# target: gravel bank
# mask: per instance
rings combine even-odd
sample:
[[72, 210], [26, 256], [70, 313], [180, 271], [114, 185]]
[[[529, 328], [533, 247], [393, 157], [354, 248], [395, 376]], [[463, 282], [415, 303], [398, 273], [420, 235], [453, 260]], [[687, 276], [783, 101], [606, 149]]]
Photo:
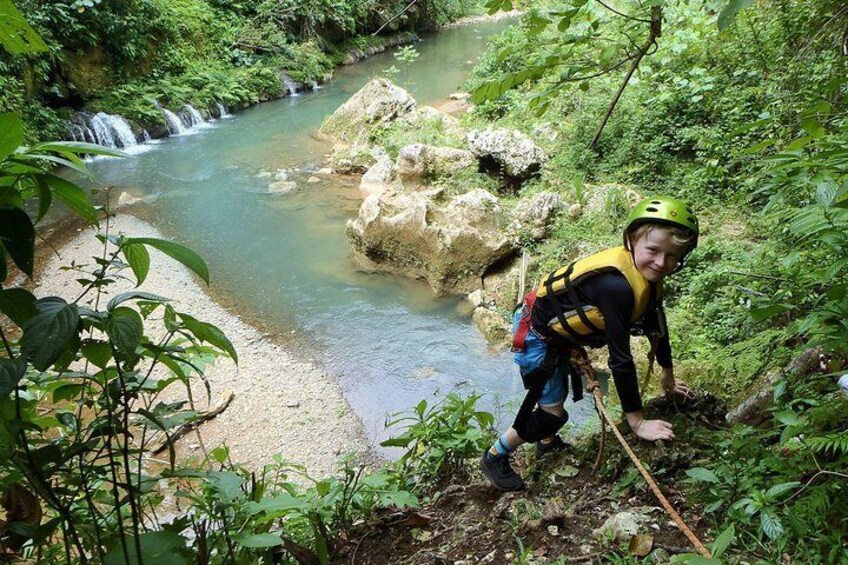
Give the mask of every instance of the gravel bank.
[[[216, 405], [228, 390], [234, 392], [236, 398], [222, 414], [201, 426], [202, 443], [209, 449], [226, 442], [233, 460], [256, 470], [278, 453], [287, 461], [304, 466], [312, 476], [323, 477], [335, 471], [342, 456], [352, 452], [367, 452], [367, 446], [359, 421], [348, 407], [339, 387], [317, 367], [294, 359], [270, 336], [261, 332], [214, 302], [203, 289], [205, 283], [172, 259], [151, 249], [151, 267], [149, 277], [139, 289], [171, 298], [176, 309], [220, 327], [232, 342], [239, 356], [239, 366], [226, 358], [221, 358], [205, 371], [212, 390], [211, 404]], [[67, 240], [48, 256], [34, 291], [37, 297], [56, 295], [69, 299], [77, 298], [81, 288], [75, 281], [79, 273], [60, 268], [72, 263], [92, 265], [92, 256], [102, 255], [102, 245], [96, 240], [92, 229], [86, 229]], [[112, 223], [112, 232], [141, 237], [163, 237], [152, 225], [122, 213]], [[178, 456], [201, 455], [197, 435], [192, 432], [179, 441]], [[194, 394], [201, 410], [207, 409], [205, 389], [198, 385]], [[129, 280], [107, 287], [111, 295], [132, 289]], [[166, 393], [173, 399], [185, 398], [185, 391], [172, 386]]]

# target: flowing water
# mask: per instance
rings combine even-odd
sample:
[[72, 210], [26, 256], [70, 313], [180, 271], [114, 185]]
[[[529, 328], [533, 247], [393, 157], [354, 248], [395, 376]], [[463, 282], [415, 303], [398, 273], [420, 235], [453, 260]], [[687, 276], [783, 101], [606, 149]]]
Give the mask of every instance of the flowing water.
[[[208, 262], [216, 290], [245, 317], [258, 320], [277, 337], [285, 337], [298, 357], [315, 360], [337, 379], [373, 442], [388, 436], [382, 425], [387, 413], [409, 409], [425, 397], [431, 403], [450, 391], [484, 393], [483, 405], [509, 418], [523, 392], [509, 353], [493, 353], [455, 299], [435, 299], [425, 284], [357, 271], [344, 234], [345, 220], [356, 216], [361, 199], [357, 181], [305, 182], [309, 170], [320, 166], [330, 147], [313, 135], [323, 120], [367, 82], [397, 61], [387, 52], [337, 71], [334, 79], [319, 89], [302, 95], [254, 106], [193, 135], [176, 136], [156, 143], [154, 149], [123, 160], [97, 160], [91, 164], [99, 183], [142, 196], [157, 195], [152, 220], [166, 235], [197, 250]], [[421, 55], [394, 78], [422, 103], [443, 99], [460, 87], [484, 47], [487, 36], [511, 24], [500, 21], [447, 30], [414, 45]], [[280, 195], [267, 192], [277, 170], [294, 167], [308, 172], [288, 175], [298, 183], [298, 190]], [[279, 379], [298, 379], [298, 375], [280, 374]]]

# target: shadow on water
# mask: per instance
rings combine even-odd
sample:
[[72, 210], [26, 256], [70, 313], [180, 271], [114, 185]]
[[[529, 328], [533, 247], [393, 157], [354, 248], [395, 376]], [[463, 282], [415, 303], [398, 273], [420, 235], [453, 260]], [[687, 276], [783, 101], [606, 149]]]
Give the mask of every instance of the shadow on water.
[[[359, 272], [352, 261], [344, 232], [346, 219], [355, 217], [361, 200], [356, 180], [333, 179], [314, 184], [305, 183], [308, 173], [289, 172], [298, 187], [288, 194], [268, 193], [278, 169], [297, 167], [305, 171], [319, 167], [330, 146], [313, 135], [324, 119], [379, 72], [397, 62], [386, 52], [353, 66], [338, 69], [335, 79], [316, 92], [254, 106], [195, 135], [169, 138], [127, 160], [96, 160], [92, 165], [99, 183], [139, 196], [158, 195], [149, 219], [168, 236], [194, 248], [208, 261], [217, 293], [247, 318], [257, 319], [277, 337], [295, 338], [294, 355], [320, 363], [340, 384], [373, 443], [388, 436], [383, 427], [385, 414], [411, 408], [423, 397], [432, 401], [451, 391], [484, 393], [483, 406], [489, 409], [521, 400], [521, 385], [509, 354], [492, 352], [467, 316], [459, 313], [456, 299], [435, 299], [424, 283]], [[503, 21], [447, 30], [415, 44], [420, 56], [405, 72], [405, 85], [420, 102], [435, 101], [458, 89], [483, 49], [486, 37], [510, 25]], [[298, 375], [280, 374], [279, 379], [298, 379]], [[511, 408], [500, 412], [508, 418]]]

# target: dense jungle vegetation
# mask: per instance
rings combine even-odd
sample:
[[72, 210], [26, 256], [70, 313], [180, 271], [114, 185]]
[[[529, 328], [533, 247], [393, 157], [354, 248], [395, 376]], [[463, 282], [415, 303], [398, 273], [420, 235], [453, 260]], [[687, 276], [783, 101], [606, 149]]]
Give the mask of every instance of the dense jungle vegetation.
[[73, 110], [103, 111], [148, 124], [165, 123], [157, 106], [179, 108], [188, 102], [198, 108], [211, 108], [217, 102], [232, 106], [259, 102], [282, 90], [280, 71], [299, 82], [321, 81], [351, 47], [364, 48], [381, 40], [370, 35], [377, 31], [383, 36], [398, 32], [432, 30], [467, 13], [472, 0], [421, 0], [405, 10], [408, 3], [401, 0], [321, 0], [247, 1], [199, 0], [81, 0], [53, 1], [25, 0], [14, 3], [46, 44], [48, 55], [16, 55], [0, 52], [0, 111], [20, 111], [30, 141], [65, 138], [67, 131], [64, 122]]
[[[655, 477], [689, 495], [715, 557], [677, 556], [678, 561], [698, 563], [847, 563], [848, 536], [848, 397], [835, 385], [848, 360], [848, 7], [835, 0], [547, 0], [528, 4], [520, 24], [493, 40], [468, 84], [477, 106], [463, 119], [470, 125], [504, 125], [525, 131], [545, 147], [551, 159], [519, 195], [552, 189], [588, 210], [576, 220], [563, 219], [550, 239], [525, 245], [537, 259], [531, 278], [585, 252], [618, 242], [630, 190], [683, 197], [696, 208], [705, 232], [685, 270], [670, 279], [667, 302], [678, 376], [735, 404], [762, 387], [768, 400], [753, 423], [697, 429], [683, 469], [671, 470], [656, 459]], [[37, 297], [14, 281], [6, 259], [31, 276], [36, 225], [56, 198], [90, 222], [102, 215], [79, 188], [49, 171], [54, 162], [85, 171], [82, 153], [110, 152], [81, 143], [33, 142], [65, 135], [60, 119], [69, 108], [90, 108], [144, 118], [159, 103], [254, 102], [279, 83], [278, 68], [299, 80], [317, 79], [333, 66], [340, 46], [378, 28], [407, 5], [403, 2], [314, 2], [118, 1], [17, 2], [32, 29], [17, 19], [0, 27], [6, 52], [0, 60], [0, 249], [0, 310], [8, 319], [0, 334], [6, 356], [0, 357], [0, 482], [6, 493], [2, 545], [43, 562], [166, 563], [330, 562], [356, 555], [361, 522], [385, 508], [415, 507], [440, 498], [445, 481], [467, 481], [468, 465], [492, 440], [492, 417], [475, 409], [476, 398], [450, 396], [436, 407], [422, 401], [403, 421], [411, 425], [389, 444], [407, 449], [402, 459], [376, 472], [350, 458], [335, 478], [311, 479], [305, 471], [276, 460], [258, 475], [231, 463], [225, 446], [213, 449], [200, 469], [173, 463], [156, 472], [141, 464], [154, 432], [167, 433], [198, 416], [190, 405], [157, 400], [166, 385], [198, 379], [214, 355], [238, 356], [221, 330], [169, 305], [166, 298], [141, 292], [124, 293], [92, 310], [56, 297]], [[160, 249], [208, 279], [203, 259], [171, 241], [119, 237], [103, 232], [104, 253], [91, 273], [81, 275], [80, 297], [99, 293], [121, 275], [143, 282], [151, 266], [148, 248]], [[391, 22], [387, 30], [428, 28], [471, 7], [458, 1], [416, 3], [416, 11]], [[639, 478], [610, 464], [600, 475], [623, 498], [646, 490]], [[188, 510], [168, 524], [156, 519], [167, 479]], [[604, 563], [642, 562], [624, 544], [595, 557]], [[515, 563], [539, 562], [515, 523]], [[391, 152], [410, 140], [391, 127], [379, 135]], [[781, 369], [812, 347], [818, 348], [801, 370]], [[460, 143], [437, 131], [418, 131], [427, 142]], [[469, 177], [442, 179], [447, 188], [459, 191]], [[491, 10], [513, 7], [509, 0], [491, 0]], [[41, 36], [48, 53], [37, 53]]]

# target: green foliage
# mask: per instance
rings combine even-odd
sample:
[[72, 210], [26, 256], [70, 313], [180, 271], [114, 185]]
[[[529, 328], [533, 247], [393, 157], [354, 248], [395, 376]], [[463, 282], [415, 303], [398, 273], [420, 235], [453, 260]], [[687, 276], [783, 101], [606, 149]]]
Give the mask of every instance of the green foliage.
[[[72, 265], [82, 289], [73, 301], [56, 295], [38, 298], [22, 287], [7, 287], [6, 257], [31, 278], [34, 271], [35, 224], [25, 210], [28, 200], [39, 199], [39, 220], [56, 198], [92, 223], [101, 217], [81, 188], [46, 171], [46, 165], [61, 163], [87, 175], [88, 171], [79, 154], [94, 153], [122, 156], [120, 152], [82, 143], [56, 142], [21, 147], [25, 132], [16, 114], [0, 115], [0, 300], [0, 311], [5, 317], [0, 337], [4, 353], [0, 361], [0, 489], [22, 489], [36, 496], [48, 514], [42, 524], [14, 523], [8, 526], [28, 542], [43, 563], [92, 559], [104, 563], [188, 563], [198, 556], [205, 562], [225, 556], [234, 562], [252, 562], [266, 558], [268, 549], [314, 563], [330, 563], [354, 521], [369, 517], [376, 508], [417, 506], [417, 497], [406, 488], [406, 477], [391, 468], [366, 474], [366, 466], [347, 460], [336, 478], [312, 479], [304, 469], [279, 462], [266, 468], [260, 478], [231, 462], [225, 447], [214, 449], [204, 467], [177, 466], [172, 439], [174, 431], [199, 419], [190, 387], [216, 355], [223, 354], [238, 362], [237, 353], [227, 337], [215, 326], [175, 309], [167, 298], [137, 289], [116, 294], [103, 306], [103, 293], [119, 279], [134, 277], [139, 288], [151, 269], [149, 247], [165, 253], [209, 282], [207, 265], [197, 254], [179, 244], [159, 239], [99, 233], [103, 251], [90, 265]], [[473, 434], [460, 438], [442, 431], [426, 444], [432, 450], [441, 449], [447, 466], [466, 452]], [[188, 512], [161, 526], [156, 515], [168, 488], [190, 503]], [[473, 412], [474, 399], [464, 402], [444, 423], [459, 430], [471, 420], [491, 424], [491, 415]], [[159, 442], [169, 448], [168, 466], [162, 471], [146, 464]], [[161, 396], [172, 385], [184, 386], [188, 401], [166, 402]], [[6, 333], [10, 325], [16, 326], [17, 340]]]
[[[211, 0], [121, 2], [113, 0], [65, 0], [46, 2], [23, 0], [18, 3], [21, 14], [6, 0], [9, 26], [0, 28], [0, 38], [8, 42], [10, 54], [0, 54], [0, 111], [19, 111], [29, 130], [43, 140], [66, 136], [64, 121], [72, 110], [86, 109], [118, 114], [146, 125], [165, 124], [156, 104], [175, 110], [188, 103], [197, 108], [212, 108], [219, 102], [230, 106], [254, 103], [276, 97], [283, 89], [279, 76], [281, 70], [297, 82], [320, 81], [338, 60], [337, 48], [358, 36], [369, 34], [408, 6], [405, 0], [362, 0], [282, 1], [251, 0], [233, 4]], [[427, 29], [461, 16], [474, 3], [469, 0], [423, 0], [391, 22], [384, 32]], [[19, 52], [30, 41], [41, 41], [43, 56]]]
[[464, 459], [476, 457], [490, 444], [494, 437], [493, 416], [489, 413], [477, 411], [475, 406], [480, 397], [475, 395], [464, 399], [451, 392], [442, 401], [430, 407], [424, 399], [412, 410], [405, 414], [397, 414], [385, 425], [389, 426], [406, 425], [404, 431], [400, 435], [380, 443], [385, 447], [400, 447], [406, 450], [399, 460], [400, 474], [416, 489], [434, 485], [441, 479], [447, 476], [454, 477], [465, 470]]
[[279, 458], [272, 464], [266, 466], [258, 476], [241, 467], [231, 465], [226, 447], [220, 447], [209, 454], [222, 469], [211, 471], [186, 470], [169, 473], [172, 478], [200, 479], [199, 483], [192, 481], [192, 488], [179, 493], [192, 507], [187, 518], [197, 538], [195, 548], [207, 556], [226, 555], [238, 563], [260, 558], [269, 547], [283, 554], [290, 553], [298, 562], [327, 563], [332, 561], [340, 543], [355, 521], [367, 518], [378, 508], [392, 506], [400, 508], [417, 505], [416, 497], [402, 488], [399, 476], [388, 471], [365, 473], [366, 467], [348, 457], [336, 476], [320, 480], [310, 477], [304, 468], [287, 464]]
[[689, 482], [694, 485], [707, 516], [717, 528], [736, 527], [739, 541], [748, 540], [754, 543], [762, 558], [778, 560], [787, 552], [800, 562], [836, 562], [842, 551], [840, 535], [832, 525], [845, 523], [848, 517], [845, 493], [845, 469], [848, 464], [848, 443], [844, 440], [846, 428], [842, 415], [848, 406], [848, 398], [836, 390], [833, 378], [825, 375], [806, 379], [795, 383], [782, 382], [775, 388], [775, 402], [772, 408], [773, 426], [765, 429], [738, 427], [718, 440], [709, 465], [688, 470]]

